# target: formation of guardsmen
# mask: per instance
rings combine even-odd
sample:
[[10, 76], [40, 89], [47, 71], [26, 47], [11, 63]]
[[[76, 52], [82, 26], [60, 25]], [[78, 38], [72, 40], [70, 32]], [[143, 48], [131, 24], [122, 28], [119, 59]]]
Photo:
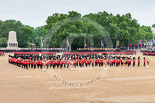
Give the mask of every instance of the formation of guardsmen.
[[5, 53], [4, 52], [0, 52], [0, 56], [5, 56]]
[[[58, 68], [62, 69], [63, 68], [69, 68], [71, 65], [71, 68], [82, 67], [108, 67], [106, 66], [113, 67], [118, 67], [122, 66], [123, 68], [132, 66], [135, 67], [137, 62], [138, 65], [137, 65], [139, 68], [141, 61], [140, 63], [141, 59], [139, 56], [137, 59], [134, 57], [133, 58], [131, 57], [112, 56], [107, 56], [101, 55], [103, 56], [98, 55], [92, 56], [73, 55], [71, 56], [40, 56], [42, 57], [36, 56], [32, 56], [12, 57], [10, 55], [8, 62], [9, 60], [9, 63], [26, 69], [30, 68], [34, 68], [34, 69], [38, 68], [42, 69], [43, 68], [54, 68], [52, 69]], [[144, 64], [143, 66], [146, 66], [146, 63], [148, 68], [149, 64], [149, 59], [143, 58]]]

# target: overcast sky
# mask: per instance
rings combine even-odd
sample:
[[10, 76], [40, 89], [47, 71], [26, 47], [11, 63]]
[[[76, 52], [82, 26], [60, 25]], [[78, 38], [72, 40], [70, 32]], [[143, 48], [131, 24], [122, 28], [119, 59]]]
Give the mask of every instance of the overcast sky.
[[49, 16], [55, 13], [66, 13], [69, 11], [76, 11], [82, 14], [82, 15], [90, 13], [96, 13], [100, 11], [106, 11], [115, 15], [118, 14], [120, 14], [131, 13], [133, 18], [137, 19], [140, 24], [140, 25], [144, 25], [151, 26], [154, 22], [155, 24], [155, 0], [75, 0], [77, 1], [73, 0], [0, 0], [0, 20], [4, 20], [11, 19], [19, 20], [24, 24], [29, 25], [35, 27], [40, 26], [46, 24], [45, 22], [48, 16]]

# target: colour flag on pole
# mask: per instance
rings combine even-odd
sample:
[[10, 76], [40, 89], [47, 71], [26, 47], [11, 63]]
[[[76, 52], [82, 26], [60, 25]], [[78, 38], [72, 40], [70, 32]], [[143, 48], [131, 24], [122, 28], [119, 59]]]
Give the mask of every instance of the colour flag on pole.
[[67, 47], [69, 47], [69, 40], [67, 38]]
[[143, 40], [142, 42], [142, 46], [144, 46], [145, 42]]
[[140, 47], [142, 45], [142, 41], [140, 39], [139, 44]]
[[150, 40], [150, 45], [153, 45], [153, 40]]
[[148, 42], [147, 40], [147, 46], [151, 45], [150, 44], [149, 40]]
[[117, 46], [119, 46], [119, 40], [117, 40]]
[[132, 47], [132, 41], [130, 41], [130, 47]]
[[101, 46], [104, 47], [104, 43], [102, 39], [101, 42]]
[[138, 46], [138, 40], [135, 41], [135, 46]]
[[153, 40], [153, 44], [155, 45], [155, 40]]

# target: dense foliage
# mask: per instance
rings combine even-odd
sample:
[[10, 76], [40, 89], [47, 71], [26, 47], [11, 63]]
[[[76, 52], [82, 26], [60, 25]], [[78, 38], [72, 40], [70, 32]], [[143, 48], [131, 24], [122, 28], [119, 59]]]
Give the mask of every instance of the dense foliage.
[[[0, 38], [4, 40], [0, 40], [0, 46], [2, 47], [6, 46], [8, 38], [8, 35], [9, 31], [16, 31], [17, 35], [17, 40], [19, 44], [19, 47], [28, 47], [28, 43], [26, 42], [32, 42], [33, 40], [33, 34], [34, 28], [26, 25], [24, 25], [19, 21], [11, 20], [7, 20], [3, 22], [1, 20], [0, 27]], [[5, 43], [2, 43], [3, 42]]]
[[[150, 40], [154, 37], [151, 31], [151, 28], [147, 26], [140, 26], [137, 21], [136, 19], [133, 19], [130, 13], [123, 15], [116, 14], [118, 15], [116, 15], [110, 14], [106, 12], [91, 13], [83, 16], [79, 13], [74, 11], [71, 11], [67, 13], [69, 14], [62, 14], [56, 13], [51, 16], [48, 17], [46, 21], [47, 24], [44, 26], [38, 27], [35, 29], [32, 27], [25, 25], [23, 25], [20, 21], [10, 20], [4, 21], [0, 21], [0, 46], [2, 47], [6, 46], [6, 44], [8, 36], [8, 32], [12, 30], [17, 32], [17, 36], [19, 44], [19, 47], [29, 47], [28, 43], [34, 43], [38, 47], [42, 46], [41, 45], [41, 38], [44, 38], [44, 47], [59, 47], [63, 44], [64, 44], [63, 40], [67, 38], [66, 37], [70, 36], [75, 37], [75, 38], [72, 43], [72, 47], [74, 47], [73, 49], [79, 48], [80, 47], [84, 47], [84, 38], [88, 35], [93, 38], [94, 43], [93, 47], [101, 47], [101, 39], [105, 40], [103, 35], [102, 37], [103, 34], [108, 33], [109, 36], [113, 43], [114, 48], [116, 45], [116, 40], [120, 40], [120, 46], [128, 46], [129, 42], [133, 43], [137, 40]], [[86, 43], [90, 41], [86, 39]]]

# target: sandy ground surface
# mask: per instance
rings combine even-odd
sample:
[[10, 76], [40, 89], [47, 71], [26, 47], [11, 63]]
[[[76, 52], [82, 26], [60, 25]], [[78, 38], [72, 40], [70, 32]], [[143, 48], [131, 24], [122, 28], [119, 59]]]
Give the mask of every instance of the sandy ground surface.
[[[151, 64], [149, 68], [143, 67], [142, 65], [143, 61], [142, 59], [141, 67], [134, 67], [136, 68], [130, 67], [131, 68], [126, 67], [124, 70], [122, 67], [115, 68], [117, 67], [108, 68], [108, 70], [104, 71], [103, 67], [89, 68], [76, 68], [73, 72], [69, 69], [49, 69], [44, 72], [40, 69], [28, 69], [28, 70], [9, 64], [7, 60], [9, 58], [6, 56], [0, 58], [0, 103], [155, 103], [155, 57], [149, 57]], [[141, 58], [144, 57], [140, 54]]]

